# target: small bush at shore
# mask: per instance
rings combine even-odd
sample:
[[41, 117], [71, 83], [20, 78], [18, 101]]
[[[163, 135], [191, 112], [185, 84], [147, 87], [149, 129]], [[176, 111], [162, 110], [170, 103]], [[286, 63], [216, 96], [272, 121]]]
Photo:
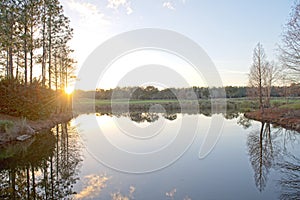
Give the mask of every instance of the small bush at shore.
[[12, 121], [6, 120], [0, 120], [0, 133], [5, 133], [9, 131], [9, 130], [13, 128], [14, 124]]
[[14, 79], [2, 79], [0, 82], [0, 113], [18, 117], [21, 117], [33, 120], [39, 119], [43, 119], [48, 117], [54, 112], [57, 105], [57, 94], [56, 92], [43, 86], [37, 81], [35, 81], [29, 85], [24, 84], [18, 80]]

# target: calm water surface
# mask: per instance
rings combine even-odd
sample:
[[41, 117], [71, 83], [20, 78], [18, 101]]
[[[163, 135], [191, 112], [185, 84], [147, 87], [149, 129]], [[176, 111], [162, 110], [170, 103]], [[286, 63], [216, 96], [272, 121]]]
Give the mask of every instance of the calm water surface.
[[[122, 199], [178, 199], [182, 200], [197, 199], [299, 199], [300, 189], [300, 133], [274, 127], [270, 125], [245, 119], [242, 114], [217, 114], [218, 117], [224, 117], [225, 121], [222, 133], [216, 145], [207, 157], [199, 159], [199, 151], [206, 133], [209, 128], [212, 117], [199, 114], [178, 114], [132, 113], [117, 115], [85, 114], [79, 116], [68, 123], [59, 125], [50, 131], [42, 133], [36, 137], [21, 144], [10, 145], [1, 149], [0, 158], [0, 199]], [[99, 140], [99, 127], [106, 138], [120, 148], [129, 152], [145, 153], [168, 147], [169, 143], [173, 141], [179, 128], [187, 133], [195, 130], [187, 123], [182, 123], [183, 119], [188, 122], [198, 120], [199, 125], [194, 139], [189, 147], [177, 161], [161, 169], [150, 173], [135, 174], [122, 172], [109, 168], [99, 160], [99, 155], [104, 151]], [[136, 138], [127, 136], [120, 127], [128, 124], [129, 132], [132, 125], [143, 131], [133, 134], [145, 138], [144, 142], [135, 142]], [[99, 126], [95, 127], [91, 122], [96, 119]], [[140, 163], [131, 163], [135, 166]]]

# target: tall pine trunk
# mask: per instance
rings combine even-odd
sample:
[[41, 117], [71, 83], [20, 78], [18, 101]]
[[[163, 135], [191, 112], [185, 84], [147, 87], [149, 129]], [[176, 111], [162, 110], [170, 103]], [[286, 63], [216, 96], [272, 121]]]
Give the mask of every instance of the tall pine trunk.
[[45, 0], [44, 0], [43, 5], [42, 23], [42, 85], [45, 86], [46, 78], [46, 4]]
[[49, 19], [49, 23], [48, 32], [49, 36], [48, 34], [49, 39], [48, 41], [49, 47], [47, 48], [49, 48], [48, 52], [49, 56], [47, 57], [49, 58], [48, 65], [49, 63], [48, 67], [49, 81], [48, 79], [49, 83], [49, 87], [51, 90], [51, 75], [52, 77], [51, 69], [52, 71], [51, 62], [51, 58], [52, 42], [52, 35], [51, 31], [52, 27], [51, 28], [52, 24], [52, 20], [51, 22], [52, 18], [50, 13]]

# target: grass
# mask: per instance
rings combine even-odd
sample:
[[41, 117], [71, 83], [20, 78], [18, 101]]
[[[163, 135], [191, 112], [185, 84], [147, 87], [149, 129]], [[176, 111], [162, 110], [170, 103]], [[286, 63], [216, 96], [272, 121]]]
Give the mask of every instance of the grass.
[[0, 132], [5, 133], [9, 131], [9, 130], [13, 128], [14, 124], [12, 121], [8, 120], [0, 120]]
[[32, 135], [34, 134], [34, 130], [27, 124], [26, 117], [15, 122], [8, 120], [0, 120], [0, 141], [10, 141], [15, 140], [18, 136], [23, 134]]
[[278, 108], [292, 109], [297, 110], [295, 109], [300, 109], [300, 101], [296, 102], [290, 103], [288, 104], [282, 105]]
[[15, 128], [15, 123], [9, 120], [0, 120], [0, 141], [9, 141], [13, 139], [14, 137], [15, 139], [15, 135], [11, 134], [15, 131], [13, 131]]
[[[114, 104], [127, 104], [128, 102], [128, 100], [124, 99], [118, 99], [111, 101], [112, 100], [101, 100], [97, 99], [93, 100], [94, 99], [85, 98], [81, 98], [79, 102], [82, 104], [90, 104], [94, 102], [95, 101], [95, 104], [98, 105], [110, 105], [112, 101], [113, 105]], [[129, 104], [151, 104], [172, 103], [178, 103], [178, 101], [176, 100], [172, 100], [158, 99], [155, 99], [151, 100], [129, 100]], [[186, 100], [186, 102], [190, 102], [192, 100]]]
[[[257, 101], [251, 100], [247, 98], [227, 98], [227, 109], [232, 109], [244, 112], [250, 111], [258, 109], [258, 105]], [[129, 100], [129, 105], [136, 106], [144, 106], [146, 107], [150, 105], [157, 104], [173, 106], [177, 107], [179, 104], [178, 100], [158, 99], [154, 99], [152, 100]], [[298, 98], [289, 99], [286, 105], [286, 98], [272, 98], [270, 103], [272, 107], [276, 107], [294, 109], [300, 109], [300, 99]], [[198, 101], [192, 100], [185, 100], [182, 102], [188, 104], [198, 102], [200, 109], [211, 109], [211, 103], [214, 102], [217, 104], [222, 101], [218, 99], [199, 99]], [[105, 106], [110, 106], [112, 102], [113, 104], [122, 106], [128, 104], [128, 100], [124, 99], [119, 99], [111, 101], [112, 100], [103, 100], [95, 99], [95, 105], [100, 107]], [[87, 98], [78, 99], [80, 104], [93, 105], [94, 100]]]

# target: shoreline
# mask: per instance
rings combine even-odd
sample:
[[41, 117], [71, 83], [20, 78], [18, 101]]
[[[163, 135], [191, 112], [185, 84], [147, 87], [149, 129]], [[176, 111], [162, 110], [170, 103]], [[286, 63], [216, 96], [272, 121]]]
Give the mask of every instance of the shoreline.
[[244, 116], [247, 118], [258, 121], [263, 122], [274, 124], [290, 130], [298, 131], [300, 134], [300, 111], [299, 109], [295, 110], [283, 108], [267, 108], [266, 110], [265, 108], [263, 113], [259, 110], [254, 111], [245, 113]]
[[[72, 112], [67, 112], [65, 113], [52, 114], [49, 118], [42, 120], [37, 120], [35, 121], [26, 119], [25, 124], [26, 131], [28, 131], [28, 133], [20, 132], [16, 134], [19, 134], [15, 136], [8, 140], [8, 139], [4, 137], [7, 137], [7, 133], [0, 133], [0, 145], [4, 145], [9, 143], [19, 141], [23, 141], [16, 138], [20, 136], [28, 135], [28, 139], [35, 135], [40, 133], [39, 132], [41, 131], [50, 129], [54, 127], [58, 124], [66, 122], [72, 119], [74, 116]], [[0, 120], [8, 120], [13, 122], [17, 126], [18, 123], [22, 123], [23, 118], [2, 114], [0, 114]]]

